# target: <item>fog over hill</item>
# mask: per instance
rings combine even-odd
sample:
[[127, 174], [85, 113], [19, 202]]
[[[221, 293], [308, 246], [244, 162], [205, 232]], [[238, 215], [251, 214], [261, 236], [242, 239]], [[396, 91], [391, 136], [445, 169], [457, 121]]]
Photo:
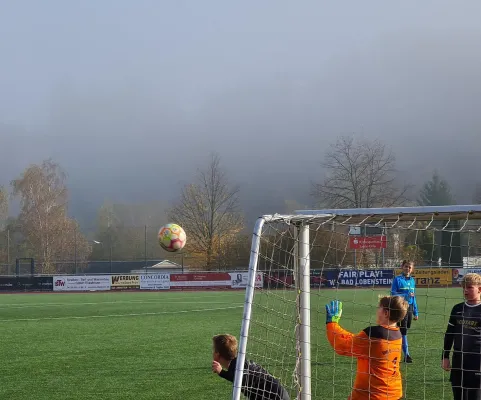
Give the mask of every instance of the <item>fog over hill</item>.
[[240, 184], [242, 204], [250, 224], [258, 214], [284, 211], [284, 199], [311, 206], [310, 182], [323, 177], [319, 164], [329, 144], [341, 133], [381, 139], [395, 151], [400, 176], [418, 186], [436, 169], [451, 182], [459, 203], [469, 203], [481, 166], [481, 84], [478, 77], [481, 69], [481, 3], [474, 1], [459, 3], [444, 1], [388, 3], [378, 1], [341, 3], [275, 1], [232, 3], [217, 1], [164, 3], [144, 0], [67, 3], [53, 0], [31, 1], [5, 3], [0, 14], [0, 26], [2, 63], [0, 78], [0, 184], [7, 184], [29, 164], [51, 157], [67, 170], [71, 199], [71, 213], [89, 226], [104, 199], [120, 202], [160, 200], [168, 203], [177, 196], [182, 185], [191, 181], [197, 167], [206, 165], [210, 151], [218, 151], [233, 183]]

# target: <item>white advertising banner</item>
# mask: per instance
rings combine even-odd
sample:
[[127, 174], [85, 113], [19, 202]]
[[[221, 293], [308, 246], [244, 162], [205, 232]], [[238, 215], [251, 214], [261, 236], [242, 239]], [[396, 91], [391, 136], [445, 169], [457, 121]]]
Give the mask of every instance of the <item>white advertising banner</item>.
[[[231, 284], [232, 288], [238, 289], [247, 287], [248, 277], [249, 273], [247, 272], [233, 272], [235, 273], [230, 273], [231, 279]], [[262, 288], [263, 286], [263, 276], [262, 272], [257, 272], [256, 274], [255, 285], [256, 288]]]
[[110, 290], [111, 286], [110, 277], [109, 275], [94, 275], [90, 276], [53, 276], [53, 291], [101, 291]]
[[453, 283], [460, 283], [462, 280], [465, 274], [470, 273], [474, 273], [481, 274], [481, 268], [479, 267], [477, 268], [456, 268], [452, 270], [453, 278], [452, 276]]
[[157, 290], [166, 290], [170, 289], [170, 274], [145, 274], [140, 276], [140, 289]]

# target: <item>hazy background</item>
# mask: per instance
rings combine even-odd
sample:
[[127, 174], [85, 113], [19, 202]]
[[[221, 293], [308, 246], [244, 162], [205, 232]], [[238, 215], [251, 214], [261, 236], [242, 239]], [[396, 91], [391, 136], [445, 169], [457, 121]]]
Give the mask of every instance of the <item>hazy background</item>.
[[241, 185], [242, 203], [250, 221], [260, 213], [282, 212], [284, 198], [311, 205], [310, 181], [323, 179], [319, 165], [328, 144], [341, 134], [353, 133], [370, 138], [381, 138], [397, 154], [397, 165], [405, 177], [418, 186], [436, 169], [451, 183], [459, 203], [471, 203], [473, 182], [479, 181], [481, 140], [481, 1], [405, 1], [400, 4], [383, 1], [227, 1], [94, 0], [72, 1], [63, 0], [21, 1], [0, 0], [0, 184], [6, 185], [29, 164], [51, 157], [66, 169], [71, 196], [70, 213], [86, 224], [92, 224], [97, 208], [106, 200], [131, 202], [158, 199], [169, 201], [177, 196], [182, 185], [190, 181], [197, 167], [205, 165], [211, 150], [219, 151], [232, 182]]

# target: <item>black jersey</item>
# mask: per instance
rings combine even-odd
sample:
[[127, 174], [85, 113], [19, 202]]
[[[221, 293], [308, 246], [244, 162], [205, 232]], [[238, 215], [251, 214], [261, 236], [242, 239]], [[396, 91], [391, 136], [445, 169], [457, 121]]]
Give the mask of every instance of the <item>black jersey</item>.
[[455, 305], [452, 309], [444, 339], [444, 345], [443, 358], [448, 358], [452, 347], [453, 349], [453, 355], [451, 363], [451, 381], [461, 384], [465, 387], [479, 387], [481, 380], [481, 304], [475, 305], [470, 305], [466, 303], [460, 303]]
[[[245, 361], [242, 383], [242, 393], [250, 400], [291, 400], [287, 392], [280, 383], [280, 382], [259, 365], [251, 361]], [[236, 358], [231, 361], [227, 371], [223, 370], [219, 375], [229, 381], [234, 382], [237, 358]]]

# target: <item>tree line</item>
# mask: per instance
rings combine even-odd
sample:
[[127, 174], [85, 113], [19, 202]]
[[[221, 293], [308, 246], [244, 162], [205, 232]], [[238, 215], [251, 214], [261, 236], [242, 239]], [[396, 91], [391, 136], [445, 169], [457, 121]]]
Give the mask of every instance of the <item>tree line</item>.
[[[68, 214], [68, 190], [65, 173], [59, 164], [50, 159], [27, 167], [9, 186], [0, 186], [0, 265], [11, 264], [16, 257], [33, 257], [41, 266], [41, 273], [70, 272], [84, 268], [89, 260], [144, 260], [170, 259], [177, 262], [185, 257], [187, 266], [207, 270], [246, 267], [250, 256], [250, 233], [246, 226], [239, 199], [240, 189], [229, 180], [219, 154], [213, 153], [205, 167], [198, 169], [191, 183], [183, 187], [176, 201], [172, 205], [155, 201], [143, 204], [120, 204], [113, 202], [105, 202], [98, 211], [95, 230], [83, 231], [77, 221]], [[396, 167], [395, 154], [380, 140], [355, 139], [351, 136], [340, 136], [328, 149], [321, 164], [325, 175], [323, 181], [311, 183], [311, 195], [317, 208], [363, 208], [411, 205], [455, 205], [456, 201], [448, 182], [434, 170], [432, 176], [417, 192], [409, 182], [402, 182]], [[168, 222], [176, 222], [186, 230], [188, 238], [186, 248], [179, 254], [166, 253], [159, 247], [155, 237], [160, 226]], [[14, 199], [20, 202], [20, 211], [16, 217], [9, 216], [9, 204]], [[481, 183], [474, 187], [473, 200], [475, 204], [481, 203]], [[410, 247], [408, 242], [405, 249], [415, 258], [419, 249]], [[426, 244], [432, 238], [425, 237]], [[422, 252], [430, 251], [425, 247]]]

